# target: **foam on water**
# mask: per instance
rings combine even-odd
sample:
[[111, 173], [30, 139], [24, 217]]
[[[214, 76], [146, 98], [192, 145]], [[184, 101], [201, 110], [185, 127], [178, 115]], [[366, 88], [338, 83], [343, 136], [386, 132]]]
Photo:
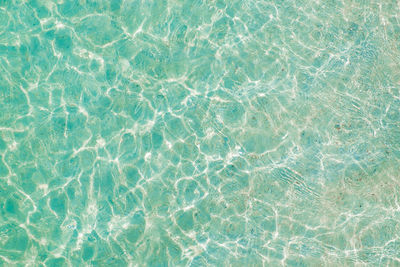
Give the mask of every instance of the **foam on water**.
[[47, 1], [1, 0], [0, 5], [0, 266], [380, 266], [400, 266], [400, 93], [400, 6], [396, 1], [328, 0], [270, 1], [140, 0], [69, 0]]

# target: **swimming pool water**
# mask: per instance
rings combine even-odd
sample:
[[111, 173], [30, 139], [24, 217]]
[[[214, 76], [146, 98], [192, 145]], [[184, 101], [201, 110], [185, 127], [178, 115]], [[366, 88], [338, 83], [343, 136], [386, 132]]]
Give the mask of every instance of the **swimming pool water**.
[[110, 0], [0, 0], [0, 266], [345, 266], [400, 266], [400, 6], [397, 1], [361, 0]]

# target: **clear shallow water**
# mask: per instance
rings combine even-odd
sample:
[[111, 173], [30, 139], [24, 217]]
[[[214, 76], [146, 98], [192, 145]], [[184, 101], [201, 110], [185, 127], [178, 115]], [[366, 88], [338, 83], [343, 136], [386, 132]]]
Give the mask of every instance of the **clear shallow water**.
[[400, 29], [399, 20], [400, 8], [395, 1], [203, 1], [199, 0], [149, 1], [2, 1], [0, 7], [0, 266], [366, 266], [400, 266], [400, 202], [399, 198], [400, 120]]

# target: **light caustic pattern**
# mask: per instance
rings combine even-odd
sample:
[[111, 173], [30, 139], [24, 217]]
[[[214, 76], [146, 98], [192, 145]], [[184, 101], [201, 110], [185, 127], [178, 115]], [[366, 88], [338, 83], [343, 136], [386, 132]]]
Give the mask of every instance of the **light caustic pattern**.
[[400, 93], [400, 6], [393, 0], [300, 0], [296, 1], [266, 0], [229, 1], [217, 0], [97, 1], [89, 0], [1, 0], [0, 6], [0, 266], [400, 266]]

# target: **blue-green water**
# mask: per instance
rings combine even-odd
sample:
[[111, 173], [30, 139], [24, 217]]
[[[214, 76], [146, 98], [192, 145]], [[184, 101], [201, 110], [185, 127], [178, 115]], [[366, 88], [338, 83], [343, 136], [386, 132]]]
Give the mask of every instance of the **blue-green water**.
[[0, 266], [349, 266], [400, 266], [400, 5], [395, 0], [295, 0], [148, 0], [57, 0], [0, 0]]

